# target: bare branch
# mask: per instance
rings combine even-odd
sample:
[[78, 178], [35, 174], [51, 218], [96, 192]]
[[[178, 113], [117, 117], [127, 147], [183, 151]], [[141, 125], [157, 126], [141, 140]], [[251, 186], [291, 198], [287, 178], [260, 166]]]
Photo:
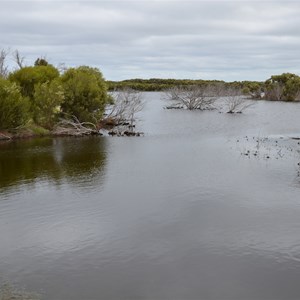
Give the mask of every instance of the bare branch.
[[181, 86], [173, 88], [165, 92], [165, 99], [177, 101], [177, 104], [172, 107], [178, 108], [182, 108], [190, 110], [194, 110], [196, 109], [203, 110], [214, 109], [214, 104], [219, 96], [219, 90], [217, 86], [213, 85], [196, 85], [192, 86]]
[[57, 68], [60, 73], [62, 74], [63, 73], [68, 69], [65, 63], [59, 63], [56, 68]]
[[7, 50], [2, 49], [0, 52], [0, 77], [5, 78], [8, 76], [8, 67], [6, 65], [6, 61], [5, 63], [8, 53], [10, 52]]
[[140, 112], [144, 107], [144, 103], [142, 97], [142, 93], [131, 89], [124, 89], [124, 90], [117, 92], [112, 93], [112, 97], [114, 98], [114, 103], [109, 109], [107, 116], [114, 119], [119, 123], [126, 121], [129, 121], [132, 126], [133, 124], [136, 113]]
[[3, 139], [7, 140], [11, 140], [11, 137], [1, 132], [0, 133], [0, 140]]
[[72, 115], [70, 119], [61, 119], [59, 123], [57, 125], [55, 131], [54, 129], [54, 134], [59, 135], [65, 135], [80, 136], [93, 134], [97, 134], [98, 132], [95, 124], [88, 122], [80, 122], [76, 116]]
[[251, 106], [256, 102], [249, 100], [248, 100], [242, 95], [242, 91], [239, 89], [234, 88], [230, 88], [225, 91], [224, 92], [224, 96], [226, 96], [225, 100], [226, 112], [229, 113], [241, 113], [246, 109]]
[[24, 66], [24, 61], [25, 57], [21, 56], [19, 51], [17, 50], [15, 50], [13, 54], [13, 58], [16, 64], [18, 65], [19, 69], [22, 69]]

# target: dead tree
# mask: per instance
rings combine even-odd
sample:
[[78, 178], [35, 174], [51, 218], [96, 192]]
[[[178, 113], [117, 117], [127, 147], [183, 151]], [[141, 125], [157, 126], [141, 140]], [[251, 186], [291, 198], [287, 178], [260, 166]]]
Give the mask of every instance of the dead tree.
[[15, 62], [19, 68], [20, 69], [22, 69], [24, 66], [24, 61], [25, 57], [21, 56], [19, 51], [17, 50], [16, 49], [13, 53], [13, 58]]
[[8, 67], [6, 65], [6, 57], [7, 59], [8, 51], [3, 49], [0, 52], [0, 77], [5, 78], [8, 76]]
[[133, 130], [135, 118], [137, 113], [141, 111], [144, 107], [143, 96], [141, 92], [130, 89], [124, 89], [124, 90], [113, 92], [112, 95], [114, 102], [108, 109], [106, 116], [107, 119], [113, 119], [116, 125], [122, 125], [129, 126], [130, 129]]
[[57, 125], [54, 131], [55, 136], [56, 135], [61, 135], [80, 136], [96, 134], [99, 134], [98, 129], [97, 131], [96, 125], [90, 122], [80, 122], [76, 116], [72, 115], [73, 116], [70, 116], [66, 119], [61, 119]]
[[67, 71], [68, 68], [67, 67], [65, 63], [59, 63], [56, 67], [58, 70], [60, 74], [62, 74], [66, 71]]
[[183, 86], [175, 87], [165, 92], [164, 98], [168, 100], [172, 100], [177, 101], [177, 103], [168, 107], [169, 108], [182, 108], [190, 110], [194, 110], [196, 109], [203, 110], [214, 109], [214, 102], [218, 99], [219, 95], [219, 89], [217, 85], [207, 84], [209, 85], [203, 85]]
[[265, 98], [268, 100], [279, 101], [283, 100], [284, 96], [284, 87], [282, 83], [276, 82], [269, 86], [268, 87], [266, 91]]
[[241, 113], [246, 109], [251, 106], [256, 102], [247, 99], [242, 93], [243, 92], [239, 89], [233, 88], [229, 88], [222, 93], [225, 97], [225, 102], [226, 112], [231, 114], [236, 113]]

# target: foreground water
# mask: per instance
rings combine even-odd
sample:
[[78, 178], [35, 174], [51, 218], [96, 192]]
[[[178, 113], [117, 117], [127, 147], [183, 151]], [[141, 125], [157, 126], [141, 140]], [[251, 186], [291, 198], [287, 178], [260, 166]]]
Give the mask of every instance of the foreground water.
[[300, 215], [299, 140], [289, 139], [300, 135], [300, 104], [259, 102], [241, 115], [220, 114], [216, 110], [211, 112], [163, 110], [164, 103], [158, 93], [145, 94], [147, 104], [140, 118], [138, 129], [146, 132], [142, 138], [125, 138], [111, 137], [40, 139], [0, 144], [0, 282], [8, 281], [39, 293], [45, 299], [300, 299]]

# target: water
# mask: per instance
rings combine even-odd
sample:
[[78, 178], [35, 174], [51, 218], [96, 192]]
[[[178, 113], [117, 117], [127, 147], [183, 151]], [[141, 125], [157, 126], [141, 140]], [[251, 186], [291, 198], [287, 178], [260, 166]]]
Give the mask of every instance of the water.
[[164, 102], [158, 93], [146, 93], [146, 108], [139, 116], [138, 130], [145, 131], [145, 136], [138, 138], [107, 137], [39, 139], [0, 144], [0, 281], [7, 281], [42, 295], [43, 299], [246, 299], [299, 299], [300, 295], [300, 213], [299, 140], [289, 139], [300, 134], [300, 104], [260, 102], [240, 115], [221, 114], [216, 111], [203, 112], [195, 111], [163, 110]]

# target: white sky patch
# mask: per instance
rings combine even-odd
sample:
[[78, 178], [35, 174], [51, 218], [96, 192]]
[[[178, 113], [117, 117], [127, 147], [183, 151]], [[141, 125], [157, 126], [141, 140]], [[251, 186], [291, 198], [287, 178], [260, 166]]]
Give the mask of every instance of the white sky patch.
[[30, 65], [37, 57], [45, 56], [55, 65], [64, 62], [69, 66], [89, 65], [100, 68], [107, 79], [116, 80], [141, 77], [146, 78], [158, 77], [169, 78], [217, 79], [229, 81], [238, 80], [264, 80], [275, 74], [286, 72], [300, 73], [300, 63], [298, 51], [300, 44], [300, 3], [296, 1], [248, 1], [244, 0], [234, 1], [179, 1], [175, 0], [139, 1], [115, 0], [105, 1], [75, 1], [41, 0], [37, 1], [19, 0], [0, 0], [0, 48], [18, 49]]

